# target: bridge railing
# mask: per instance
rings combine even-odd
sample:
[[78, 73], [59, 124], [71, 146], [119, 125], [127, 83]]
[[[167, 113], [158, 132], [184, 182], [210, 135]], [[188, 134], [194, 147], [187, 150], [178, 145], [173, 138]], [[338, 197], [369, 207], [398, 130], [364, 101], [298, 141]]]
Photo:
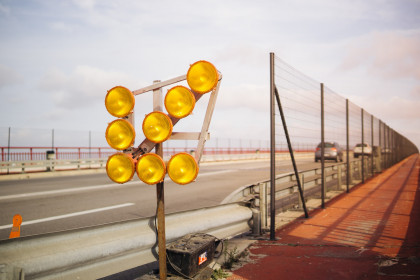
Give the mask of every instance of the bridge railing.
[[[11, 174], [20, 174], [35, 172], [48, 172], [70, 170], [92, 169], [105, 168], [108, 158], [89, 158], [73, 159], [56, 159], [30, 160], [0, 161], [0, 175]], [[221, 161], [257, 160], [264, 159], [269, 159], [270, 156], [269, 151], [263, 151], [251, 149], [220, 149], [216, 150], [210, 149], [203, 153], [201, 161], [203, 163]], [[296, 151], [297, 157], [300, 158], [313, 158], [313, 151]], [[277, 151], [276, 156], [279, 160], [291, 158], [290, 157], [289, 153], [285, 151]], [[164, 158], [165, 160], [169, 160], [170, 156], [169, 152]], [[190, 149], [189, 153], [194, 153], [194, 151]], [[101, 154], [105, 154], [103, 150]]]
[[[156, 261], [156, 238], [154, 217], [146, 218], [60, 232], [0, 241], [0, 264], [4, 265], [5, 271], [19, 271], [25, 274], [25, 279], [96, 279], [114, 274], [137, 267], [148, 265]], [[168, 242], [190, 233], [206, 233], [211, 234], [221, 240], [230, 238], [247, 232], [259, 235], [262, 229], [267, 229], [269, 216], [268, 212], [270, 197], [270, 181], [263, 181], [241, 187], [232, 193], [218, 206], [190, 210], [166, 215], [167, 238]], [[350, 172], [351, 185], [355, 187], [361, 180], [362, 159], [351, 160], [351, 170], [346, 170], [346, 164], [336, 163], [326, 167], [325, 178], [327, 185], [326, 191], [339, 193], [344, 191], [346, 172]], [[276, 176], [275, 193], [278, 212], [290, 209], [302, 211], [301, 203], [297, 194], [297, 187], [295, 175], [291, 173]], [[305, 200], [316, 197], [321, 190], [321, 168], [300, 171], [304, 188]], [[380, 168], [380, 161], [375, 161], [374, 171]], [[366, 173], [373, 169], [365, 161]], [[314, 156], [304, 153], [299, 156]]]

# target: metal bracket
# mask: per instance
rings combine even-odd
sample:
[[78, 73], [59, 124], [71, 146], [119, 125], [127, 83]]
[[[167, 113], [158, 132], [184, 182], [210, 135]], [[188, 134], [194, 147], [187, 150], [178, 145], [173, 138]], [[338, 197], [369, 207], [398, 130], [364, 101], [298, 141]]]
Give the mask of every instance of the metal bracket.
[[[202, 127], [200, 132], [173, 132], [169, 140], [199, 140], [196, 148], [195, 159], [199, 165], [204, 148], [205, 141], [209, 139], [209, 135], [208, 131], [214, 109], [222, 77], [221, 73], [219, 71], [219, 79], [216, 87], [212, 90]], [[186, 80], [186, 74], [178, 77], [161, 82], [158, 82], [152, 85], [133, 91], [133, 94], [136, 95], [144, 93], [150, 91], [156, 90], [169, 85]], [[157, 144], [147, 139], [144, 139], [140, 145], [137, 148], [133, 148], [132, 157], [136, 158], [142, 155], [151, 151]], [[170, 116], [169, 116], [174, 127], [180, 119]], [[197, 101], [201, 98], [202, 94], [197, 93], [192, 91], [197, 103]], [[154, 108], [160, 107], [155, 104]]]

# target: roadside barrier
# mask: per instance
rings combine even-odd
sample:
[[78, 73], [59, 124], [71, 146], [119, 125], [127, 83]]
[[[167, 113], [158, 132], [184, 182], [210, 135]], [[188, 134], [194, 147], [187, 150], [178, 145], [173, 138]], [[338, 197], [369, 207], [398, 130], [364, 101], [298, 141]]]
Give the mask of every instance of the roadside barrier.
[[[147, 218], [67, 231], [0, 241], [0, 268], [6, 272], [23, 275], [20, 279], [95, 279], [107, 276], [156, 261], [157, 253], [157, 239], [155, 229], [155, 217]], [[262, 229], [267, 229], [268, 221], [269, 192], [270, 181], [265, 181], [242, 187], [232, 193], [218, 206], [175, 213], [166, 215], [166, 241], [170, 242], [190, 233], [205, 233], [210, 234], [220, 239], [226, 239], [252, 230], [253, 234], [260, 234]], [[296, 179], [294, 173], [289, 173], [276, 176], [276, 205], [279, 212], [289, 208], [301, 210], [302, 206], [298, 194]], [[319, 197], [321, 189], [321, 168], [300, 171], [301, 181], [303, 186], [305, 200], [311, 197]], [[347, 185], [346, 178], [346, 163], [338, 163], [325, 168], [326, 191], [331, 190], [344, 191], [343, 184]], [[366, 175], [371, 170], [375, 170], [369, 165], [375, 162], [364, 159], [366, 163], [362, 164], [362, 158], [350, 162], [350, 173], [348, 185], [353, 186], [361, 182], [362, 166], [366, 169]]]
[[[24, 275], [24, 279], [95, 279], [107, 276], [155, 261], [157, 254], [157, 239], [154, 228], [154, 217], [68, 231], [0, 241], [0, 268], [2, 265], [4, 271], [21, 271]], [[166, 240], [170, 242], [189, 233], [195, 233], [200, 232], [210, 234], [220, 239], [225, 239], [239, 234], [249, 230], [252, 217], [251, 209], [238, 203], [234, 203], [166, 215]]]

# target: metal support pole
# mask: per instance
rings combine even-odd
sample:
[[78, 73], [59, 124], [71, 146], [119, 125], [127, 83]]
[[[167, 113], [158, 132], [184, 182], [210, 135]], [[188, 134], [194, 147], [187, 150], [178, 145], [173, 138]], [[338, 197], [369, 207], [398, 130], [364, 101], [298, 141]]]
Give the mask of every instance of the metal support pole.
[[[92, 156], [91, 155], [91, 131], [89, 131], [89, 160], [91, 160]], [[89, 167], [90, 167], [90, 163], [89, 162]], [[90, 162], [92, 161], [88, 161]]]
[[364, 183], [364, 178], [365, 174], [364, 173], [365, 169], [364, 160], [364, 109], [361, 109], [361, 134], [362, 153], [361, 168], [362, 176], [361, 174], [362, 183]]
[[379, 152], [379, 157], [378, 164], [379, 164], [378, 168], [378, 172], [382, 172], [382, 122], [380, 119], [379, 122], [378, 126], [379, 142], [378, 146]]
[[371, 155], [371, 175], [373, 178], [374, 172], [374, 140], [374, 118], [372, 114], [371, 116], [371, 146], [372, 150]]
[[297, 183], [300, 196], [301, 200], [302, 200], [303, 208], [305, 213], [305, 217], [308, 218], [309, 216], [307, 211], [306, 204], [304, 199], [302, 186], [300, 181], [299, 174], [294, 156], [294, 153], [292, 148], [290, 139], [287, 127], [285, 118], [281, 104], [279, 95], [276, 86], [275, 88], [275, 92], [278, 105], [283, 126], [288, 146], [289, 151], [291, 158]]
[[[159, 271], [160, 279], [163, 280], [167, 278], [166, 252], [166, 245], [165, 222], [165, 215], [164, 192], [164, 180], [156, 185], [157, 199], [157, 218], [158, 238], [159, 260]], [[153, 111], [162, 111], [162, 88], [157, 89], [153, 90]], [[156, 154], [163, 158], [163, 145], [160, 143], [155, 145], [155, 150]], [[154, 81], [154, 83], [158, 83], [161, 81]]]
[[325, 84], [321, 83], [321, 206], [324, 210], [325, 206], [325, 160], [324, 156], [325, 150], [324, 127], [324, 85]]
[[350, 176], [350, 168], [349, 145], [349, 101], [350, 100], [346, 99], [346, 190], [347, 194], [349, 192]]
[[274, 70], [274, 53], [270, 53], [270, 240], [275, 240], [275, 180], [275, 109], [274, 105], [275, 105], [274, 97], [275, 93]]
[[[300, 180], [301, 178], [302, 190], [303, 196], [304, 198], [304, 175], [302, 172], [301, 176]], [[300, 198], [299, 197], [298, 202], [299, 209], [303, 209], [303, 203], [306, 201], [302, 200], [302, 198]]]
[[[8, 132], [8, 152], [7, 161], [10, 161], [10, 154], [11, 138], [11, 127], [9, 127]], [[8, 164], [7, 173], [8, 175], [9, 173], [9, 166]]]
[[390, 130], [388, 125], [386, 126], [387, 134], [386, 132], [387, 142], [387, 156], [386, 163], [388, 169], [390, 167], [391, 151], [391, 147], [390, 134]]

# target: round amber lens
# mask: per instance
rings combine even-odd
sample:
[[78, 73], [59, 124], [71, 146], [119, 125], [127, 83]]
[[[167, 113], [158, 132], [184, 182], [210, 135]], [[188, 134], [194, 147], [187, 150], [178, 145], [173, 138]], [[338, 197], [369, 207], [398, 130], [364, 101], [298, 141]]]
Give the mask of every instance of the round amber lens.
[[121, 153], [116, 153], [108, 158], [106, 166], [106, 171], [109, 178], [113, 181], [121, 184], [127, 182], [131, 180], [133, 176], [135, 171], [134, 162], [132, 158], [129, 155]]
[[195, 180], [198, 174], [199, 169], [197, 163], [194, 158], [190, 154], [184, 153], [180, 153], [173, 156], [168, 163], [167, 171], [170, 178], [176, 183], [182, 185], [187, 184]]
[[143, 132], [146, 138], [155, 143], [160, 143], [167, 140], [170, 136], [172, 132], [173, 127], [172, 122], [169, 117], [165, 114], [161, 112], [156, 111], [151, 113], [146, 116], [143, 122], [142, 129], [143, 127]]
[[195, 104], [195, 98], [192, 92], [187, 88], [183, 86], [176, 86], [167, 91], [165, 98], [165, 102], [164, 100], [165, 107], [169, 114], [174, 117], [180, 119], [185, 117], [189, 115], [193, 111]]
[[139, 179], [145, 183], [151, 185], [156, 184], [163, 181], [164, 177], [165, 177], [166, 171], [165, 165], [161, 157], [156, 154], [149, 153], [140, 157], [137, 163], [136, 169]]
[[205, 61], [198, 61], [191, 65], [187, 73], [187, 80], [188, 84], [192, 90], [198, 93], [203, 94], [208, 92], [214, 89], [217, 85], [219, 76], [217, 70], [214, 65], [209, 62]]
[[133, 127], [128, 121], [121, 119], [117, 119], [109, 124], [106, 130], [106, 139], [109, 145], [113, 148], [117, 150], [124, 150], [130, 147], [134, 142], [135, 136], [135, 132]]
[[133, 110], [135, 103], [134, 95], [130, 90], [126, 88], [121, 86], [117, 86], [109, 90], [105, 98], [105, 106], [109, 113], [114, 116], [121, 118], [127, 116]]

